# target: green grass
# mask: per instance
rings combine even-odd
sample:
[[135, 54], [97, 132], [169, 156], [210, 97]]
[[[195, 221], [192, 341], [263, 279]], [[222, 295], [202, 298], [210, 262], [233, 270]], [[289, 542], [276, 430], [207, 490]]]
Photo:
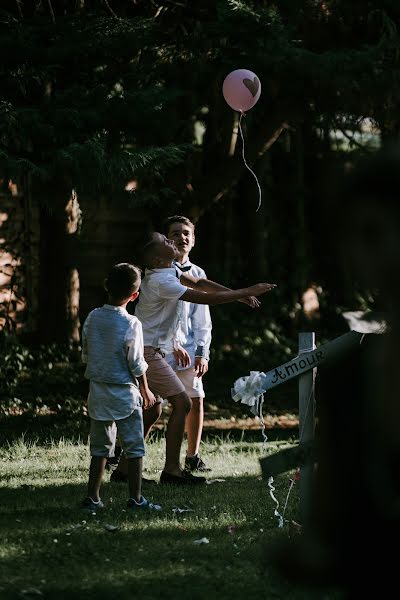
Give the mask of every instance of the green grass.
[[[203, 453], [213, 470], [211, 478], [222, 478], [226, 481], [190, 490], [153, 486], [143, 490], [147, 497], [163, 505], [162, 516], [132, 515], [125, 511], [127, 492], [126, 485], [109, 483], [105, 477], [102, 496], [107, 508], [99, 515], [81, 513], [78, 506], [85, 493], [89, 455], [86, 444], [63, 441], [44, 444], [26, 443], [23, 438], [0, 450], [0, 598], [11, 599], [18, 598], [119, 599], [232, 599], [330, 599], [338, 596], [333, 593], [300, 589], [282, 580], [265, 561], [265, 554], [273, 541], [285, 534], [278, 528], [267, 486], [260, 476], [258, 458], [264, 454], [260, 443], [232, 442], [220, 439], [204, 444]], [[146, 464], [147, 476], [156, 478], [164, 458], [164, 442], [154, 441], [148, 445]], [[288, 488], [288, 476], [278, 478], [276, 494], [283, 504]], [[294, 517], [297, 509], [297, 490], [293, 491], [286, 517]], [[171, 510], [175, 507], [189, 506], [194, 510], [177, 516]], [[209, 539], [209, 544], [197, 546], [193, 541], [205, 537]], [[107, 523], [119, 528], [114, 533], [104, 529]]]

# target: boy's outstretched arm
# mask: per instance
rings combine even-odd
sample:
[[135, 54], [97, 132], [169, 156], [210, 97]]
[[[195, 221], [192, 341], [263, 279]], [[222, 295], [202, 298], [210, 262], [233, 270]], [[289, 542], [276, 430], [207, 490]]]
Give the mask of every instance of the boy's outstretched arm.
[[[186, 274], [182, 274], [180, 279], [183, 284], [192, 289], [198, 290], [209, 293], [211, 292], [228, 291], [233, 291], [229, 288], [213, 281], [209, 280], [205, 278], [198, 278], [191, 275]], [[259, 300], [254, 296], [250, 296], [248, 297], [240, 298], [238, 301], [246, 304], [253, 308], [258, 308], [261, 304]]]
[[219, 304], [228, 303], [245, 298], [253, 296], [260, 296], [270, 291], [276, 287], [276, 284], [260, 283], [250, 287], [237, 290], [226, 290], [205, 292], [198, 289], [189, 289], [179, 298], [184, 301], [200, 304], [218, 305]]

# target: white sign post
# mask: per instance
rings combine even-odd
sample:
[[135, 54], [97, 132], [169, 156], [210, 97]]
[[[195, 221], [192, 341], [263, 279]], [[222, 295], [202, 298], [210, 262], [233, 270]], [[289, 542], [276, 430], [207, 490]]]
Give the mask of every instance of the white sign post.
[[260, 460], [263, 473], [266, 478], [288, 471], [300, 465], [301, 469], [300, 478], [300, 510], [304, 523], [309, 519], [314, 472], [314, 458], [313, 445], [315, 426], [315, 379], [317, 368], [321, 364], [333, 361], [359, 345], [365, 334], [353, 330], [325, 344], [315, 347], [315, 332], [299, 333], [299, 354], [293, 359], [266, 373], [252, 372], [249, 377], [243, 377], [237, 380], [232, 391], [232, 396], [235, 401], [239, 401], [252, 407], [257, 406], [257, 402], [263, 393], [296, 377], [299, 377], [299, 445], [295, 448], [287, 449], [268, 456]]
[[[299, 444], [309, 442], [313, 442], [315, 431], [315, 385], [316, 367], [299, 375]], [[308, 464], [301, 467], [300, 472], [300, 512], [303, 524], [308, 521], [311, 503], [310, 498], [312, 492], [313, 482], [314, 464]], [[299, 333], [299, 357], [306, 353], [311, 352], [315, 349], [315, 332]]]
[[[304, 350], [296, 357], [290, 361], [264, 374], [262, 382], [264, 390], [270, 389], [301, 375], [325, 362], [333, 360], [344, 353], [353, 348], [361, 342], [363, 335], [355, 331], [351, 331], [338, 337], [328, 343], [324, 344], [313, 350], [308, 351]], [[299, 334], [303, 336], [308, 334]]]

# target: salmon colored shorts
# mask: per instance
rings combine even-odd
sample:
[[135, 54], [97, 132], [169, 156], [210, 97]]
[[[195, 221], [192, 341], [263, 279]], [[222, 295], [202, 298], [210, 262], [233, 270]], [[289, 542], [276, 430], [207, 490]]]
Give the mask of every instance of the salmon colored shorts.
[[161, 350], [150, 346], [144, 346], [144, 358], [148, 365], [148, 369], [146, 373], [149, 387], [154, 394], [159, 396], [164, 399], [167, 399], [171, 397], [185, 392], [185, 387], [169, 364], [167, 363]]

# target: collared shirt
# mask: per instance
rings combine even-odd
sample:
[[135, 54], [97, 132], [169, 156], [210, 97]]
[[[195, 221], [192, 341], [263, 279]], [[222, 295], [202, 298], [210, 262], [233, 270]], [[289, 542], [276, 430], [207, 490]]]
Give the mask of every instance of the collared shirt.
[[87, 316], [82, 333], [82, 359], [86, 364], [85, 376], [90, 380], [90, 390], [88, 400], [89, 416], [97, 420], [117, 420], [125, 418], [142, 405], [142, 401], [136, 378], [144, 374], [148, 366], [143, 356], [143, 334], [141, 324], [137, 318], [129, 314], [124, 308], [106, 304], [102, 307], [94, 310]]
[[145, 276], [142, 281], [139, 299], [135, 314], [141, 322], [143, 327], [144, 345], [162, 349], [168, 352], [172, 350], [177, 331], [183, 304], [179, 300], [187, 290], [187, 287], [181, 284], [179, 278], [181, 274], [180, 270], [175, 267], [157, 269], [146, 269]]
[[[178, 325], [177, 339], [179, 342], [189, 354], [191, 359], [191, 368], [193, 368], [195, 357], [201, 357], [209, 360], [210, 347], [212, 336], [212, 324], [209, 306], [181, 301], [180, 319]], [[187, 260], [184, 264], [175, 263], [179, 270], [182, 266], [185, 269], [184, 274], [186, 273], [197, 278], [206, 278], [205, 270]], [[175, 359], [170, 354], [167, 358], [172, 367], [177, 369]], [[179, 366], [178, 370], [185, 370]]]

